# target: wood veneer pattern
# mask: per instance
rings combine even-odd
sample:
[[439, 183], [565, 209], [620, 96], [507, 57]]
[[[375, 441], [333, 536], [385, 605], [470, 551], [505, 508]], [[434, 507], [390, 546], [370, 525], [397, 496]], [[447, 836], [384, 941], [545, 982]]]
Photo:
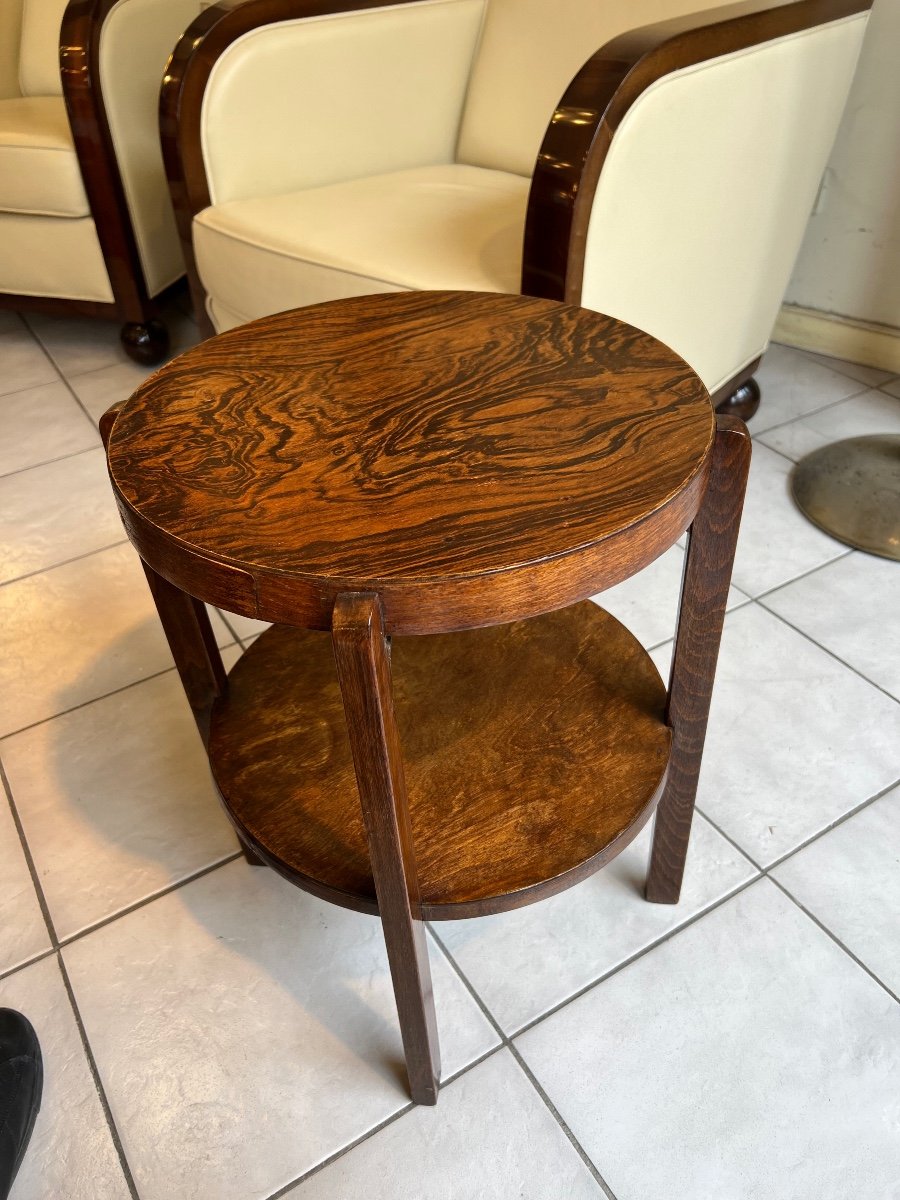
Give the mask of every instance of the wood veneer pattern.
[[[665, 689], [651, 661], [626, 628], [589, 601], [530, 621], [453, 634], [392, 639], [393, 701], [404, 759], [421, 910], [426, 919], [453, 919], [514, 908], [559, 891], [592, 873], [624, 847], [650, 817], [664, 782], [671, 736], [664, 719]], [[261, 635], [230, 674], [228, 694], [214, 704], [209, 750], [215, 778], [229, 812], [262, 855], [289, 878], [317, 894], [360, 911], [377, 912], [375, 891], [339, 689], [327, 634], [280, 627]]]
[[[707, 394], [683, 360], [654, 339], [608, 317], [535, 299], [461, 293], [411, 293], [334, 302], [267, 318], [197, 346], [148, 380], [118, 416], [110, 442], [110, 470], [129, 535], [156, 558], [168, 547], [160, 572], [196, 593], [197, 572], [239, 572], [252, 579], [256, 595], [235, 587], [244, 612], [270, 620], [287, 620], [293, 604], [297, 622], [325, 629], [338, 592], [376, 590], [383, 596], [390, 631], [421, 631], [482, 623], [476, 609], [499, 621], [533, 613], [534, 569], [560, 588], [559, 606], [618, 580], [665, 549], [690, 521], [702, 494], [715, 423]], [[438, 582], [445, 612], [439, 623], [425, 611]]]

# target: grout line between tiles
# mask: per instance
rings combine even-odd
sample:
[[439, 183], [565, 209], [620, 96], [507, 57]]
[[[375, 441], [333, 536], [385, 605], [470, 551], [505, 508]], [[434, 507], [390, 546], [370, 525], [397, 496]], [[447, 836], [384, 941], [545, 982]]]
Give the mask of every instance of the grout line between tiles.
[[[343, 1157], [357, 1147], [418, 1107], [412, 1102], [408, 1102], [401, 1108], [346, 1145], [337, 1150], [307, 1171], [265, 1198], [268, 1200], [279, 1200], [291, 1191]], [[440, 1082], [441, 1093], [470, 1071], [505, 1048], [502, 1043], [494, 1046]]]
[[[756, 442], [770, 452], [775, 454], [790, 464], [791, 468], [797, 467], [796, 461], [782, 451], [775, 448], [762, 441], [764, 434], [756, 435]], [[792, 424], [795, 422], [791, 421], [784, 424]], [[781, 428], [779, 426], [773, 428]]]
[[688, 919], [622, 960], [590, 982], [558, 1003], [518, 1028], [513, 1036], [517, 1038], [623, 970], [713, 912], [764, 878], [764, 872], [757, 868], [757, 873], [720, 897], [710, 905], [695, 913]]
[[174, 666], [147, 675], [123, 685], [108, 692], [81, 702], [70, 707], [56, 712], [22, 727], [4, 732], [0, 738], [0, 749], [4, 740], [35, 729], [63, 716], [68, 715], [99, 701], [119, 694], [150, 680], [158, 678], [175, 670]]
[[440, 1081], [440, 1088], [441, 1092], [471, 1071], [489, 1059], [502, 1052], [506, 1047], [505, 1042], [501, 1041], [484, 1052], [474, 1059]]
[[57, 952], [58, 965], [74, 1016], [88, 1064], [120, 1165], [131, 1196], [133, 1200], [140, 1200], [140, 1198], [98, 1070], [62, 955]]
[[6, 794], [11, 814], [20, 840], [21, 846], [51, 942], [51, 948], [18, 965], [0, 973], [1, 980], [33, 964], [99, 930], [127, 915], [241, 858], [243, 853], [240, 848], [128, 906], [77, 932], [62, 938], [58, 937], [15, 803], [12, 788], [0, 758], [0, 781]]
[[[21, 388], [15, 388], [11, 390], [0, 392], [0, 400], [5, 400], [9, 397], [19, 395], [24, 392], [54, 385], [55, 383], [66, 382], [59, 377], [55, 379], [49, 379], [42, 382], [33, 383]], [[0, 350], [2, 350], [2, 340], [0, 340]], [[1, 339], [5, 335], [0, 335]]]
[[37, 570], [23, 574], [12, 579], [0, 581], [0, 587], [4, 587], [48, 572], [53, 570], [91, 557], [118, 547], [127, 543], [127, 536], [109, 545], [97, 548], [72, 557], [63, 561], [51, 564]]
[[742, 598], [740, 602], [730, 607], [726, 607], [726, 614], [735, 611], [739, 608], [743, 607], [747, 602], [751, 601], [755, 598], [737, 585], [732, 582], [729, 587], [734, 590]]
[[866, 974], [889, 996], [896, 1002], [900, 1004], [900, 997], [895, 993], [821, 921], [777, 879], [771, 876], [767, 876], [770, 882], [775, 886], [795, 905], [805, 914], [808, 919], [824, 933]]
[[762, 875], [766, 875], [859, 813], [895, 788], [900, 782], [899, 777], [877, 792], [846, 812], [766, 866], [760, 864], [704, 810], [697, 805], [694, 810], [714, 828], [719, 835], [746, 858]]
[[24, 574], [0, 581], [0, 586], [5, 586], [27, 580], [43, 574], [56, 568], [65, 566], [96, 554], [116, 548], [126, 543], [127, 539], [123, 539], [70, 558], [47, 564], [42, 567]]
[[814, 574], [858, 552], [852, 548], [847, 548], [844, 552], [839, 554], [835, 557], [819, 563], [792, 577], [763, 590], [759, 593], [749, 598], [758, 602], [774, 593]]
[[0, 776], [20, 839], [22, 848], [53, 947], [51, 953], [41, 957], [55, 957], [66, 990], [92, 1078], [123, 1173], [133, 1200], [140, 1200], [102, 1084], [66, 969], [59, 950], [59, 944], [55, 928], [15, 804], [11, 786], [1, 761]]
[[237, 632], [228, 619], [229, 614], [227, 612], [220, 609], [215, 609], [218, 615], [236, 642], [243, 644]]
[[[10, 730], [0, 735], [0, 748], [4, 740], [35, 729], [61, 717], [80, 710], [90, 705], [127, 691], [151, 680], [159, 678], [176, 670], [174, 665], [146, 675], [116, 688], [49, 715], [20, 728]], [[224, 646], [219, 646], [220, 651], [229, 650], [235, 643], [230, 643]]]
[[742, 847], [727, 833], [702, 809], [695, 802], [695, 812], [708, 822], [717, 833], [745, 858], [749, 861], [754, 868], [761, 874], [765, 874], [766, 869], [754, 859], [748, 851]]
[[20, 972], [56, 954], [56, 951], [51, 947], [24, 961], [0, 971], [0, 983]]
[[90, 446], [40, 462], [33, 463], [4, 472], [0, 473], [0, 479], [6, 479], [48, 466], [102, 450], [101, 444], [97, 442]]
[[[546, 1106], [568, 1140], [608, 1200], [617, 1200], [596, 1167], [528, 1067], [510, 1038], [505, 1032], [453, 956], [440, 939], [431, 923], [428, 928], [432, 938], [468, 992], [474, 1002], [500, 1039], [500, 1043], [492, 1052], [507, 1049]], [[457, 1074], [456, 1078], [478, 1064], [473, 1063]]]
[[[135, 363], [125, 352], [118, 353], [119, 340], [117, 335], [112, 340], [111, 345], [115, 352], [114, 357], [98, 366], [70, 372], [56, 359], [53, 352], [44, 341], [39, 331], [34, 328], [27, 319], [27, 314], [22, 314], [25, 327], [96, 427], [96, 423], [87, 411], [72, 387], [69, 379], [79, 380], [109, 369], [122, 366], [138, 368], [146, 364]], [[169, 356], [159, 363], [146, 366], [145, 379], [168, 363], [167, 362], [192, 348], [198, 342], [192, 342], [188, 345], [177, 349], [170, 347]], [[179, 310], [179, 316], [184, 316], [197, 331], [199, 328], [192, 314]], [[173, 322], [171, 317], [164, 317], [171, 336]], [[133, 392], [141, 385], [143, 379], [136, 381]]]
[[299, 1176], [268, 1196], [265, 1200], [279, 1200], [292, 1190], [319, 1173], [367, 1140], [392, 1124], [412, 1110], [415, 1106], [411, 1101], [404, 1106], [345, 1146], [327, 1157], [303, 1174]]
[[885, 373], [889, 376], [880, 385], [868, 384], [868, 388], [879, 387], [891, 382], [894, 376], [888, 372], [886, 368], [869, 366], [869, 364], [848, 359], [839, 358], [828, 354], [824, 351], [806, 349], [783, 342], [774, 343], [802, 354], [818, 364], [856, 381], [856, 377], [842, 368], [848, 366], [862, 367], [868, 369]]
[[608, 1200], [617, 1200], [616, 1196], [599, 1172], [550, 1098], [545, 1090], [527, 1064], [514, 1044], [510, 1041], [509, 1048], [510, 1052], [524, 1074], [543, 1101], [576, 1151], [582, 1159], [585, 1165]]
[[[728, 608], [725, 614], [726, 618], [737, 611], [746, 607], [750, 604], [754, 603], [754, 598], [748, 595], [735, 587], [735, 590], [739, 591], [743, 598], [737, 603]], [[660, 649], [665, 646], [674, 643], [675, 638], [673, 634], [660, 641], [643, 647], [648, 654]], [[597, 593], [598, 596], [601, 600], [603, 593]], [[599, 607], [603, 607], [602, 603], [598, 600]]]
[[[137, 390], [146, 378], [164, 366], [167, 362], [192, 348], [196, 343], [178, 349], [170, 348], [170, 355], [161, 362], [151, 365], [137, 363], [123, 352], [119, 353], [119, 339], [117, 335], [112, 338], [111, 345], [115, 355], [108, 361], [85, 370], [68, 371], [54, 356], [53, 352], [44, 341], [40, 333], [28, 322], [27, 315], [23, 314], [25, 326], [68, 388], [90, 419], [96, 429], [97, 423], [82, 403], [72, 387], [71, 380], [80, 380], [111, 368], [123, 366], [138, 369], [145, 367], [145, 374], [143, 378], [136, 381], [132, 392]], [[183, 314], [197, 330], [196, 322], [190, 314]], [[166, 320], [171, 335], [172, 320], [169, 316]]]
[[756, 866], [761, 873], [761, 878], [765, 878], [781, 891], [816, 925], [893, 999], [900, 1004], [900, 998], [852, 951], [817, 917], [802, 902], [798, 900], [778, 878], [771, 874], [775, 869], [871, 805], [895, 788], [900, 782], [899, 778], [858, 805], [766, 867], [762, 867], [704, 812], [697, 807], [696, 811], [726, 840]]
[[65, 380], [64, 373], [38, 334], [29, 322], [26, 314], [20, 313], [21, 318], [25, 327], [33, 340], [49, 363], [59, 378]]
[[11, 786], [1, 760], [0, 776], [37, 897], [52, 944], [52, 949], [0, 977], [5, 978], [33, 963], [52, 956], [56, 959], [73, 1012], [87, 1061], [120, 1165], [133, 1200], [140, 1199], [98, 1070], [60, 949], [72, 944], [88, 934], [153, 901], [241, 857], [242, 852], [238, 850], [231, 856], [207, 867], [93, 926], [59, 942], [55, 928], [15, 803]]
[[59, 942], [59, 949], [65, 948], [130, 914], [229, 864], [234, 861], [243, 857], [243, 852], [239, 849], [234, 852], [205, 866], [158, 891], [152, 893], [85, 928], [63, 938]]
[[53, 951], [57, 950], [59, 944], [54, 925], [39, 878], [33, 858], [15, 802], [12, 789], [4, 766], [0, 758], [0, 782], [6, 794], [10, 812], [18, 834], [22, 851], [26, 862], [50, 939]]
[[[79, 396], [67, 377], [63, 376], [63, 383], [74, 400], [84, 414], [88, 419], [92, 427], [99, 433], [99, 422], [92, 414]], [[98, 368], [99, 371], [107, 368]]]
[[452, 954], [447, 948], [435, 930], [435, 922], [427, 923], [429, 934], [458, 977], [473, 1000], [500, 1040], [500, 1045], [494, 1048], [499, 1049], [509, 1045], [510, 1040], [480, 995], [474, 987]]
[[673, 637], [669, 637], [660, 642], [644, 648], [648, 654], [649, 654], [667, 645], [674, 643], [674, 635]]
[[234, 627], [226, 618], [229, 614], [219, 608], [216, 611], [224, 624], [235, 640], [231, 645], [237, 644], [244, 652], [260, 635], [261, 631], [250, 632], [244, 635], [239, 635], [236, 631]]
[[[29, 314], [23, 313], [23, 319], [31, 334], [62, 379], [68, 383], [67, 374], [63, 367], [56, 359], [53, 353], [44, 341], [40, 333], [31, 323], [29, 319]], [[100, 370], [112, 365], [117, 365], [121, 362], [127, 363], [131, 361], [124, 355], [122, 359], [117, 358], [113, 362], [105, 363], [100, 367], [90, 369], [86, 371], [74, 372], [74, 377], [91, 374], [96, 370]], [[112, 330], [116, 328], [114, 324], [109, 324], [108, 328]], [[114, 344], [118, 345], [118, 340], [116, 336]]]
[[[807, 353], [814, 356], [813, 360], [822, 366], [828, 367], [847, 378], [859, 383], [863, 383], [867, 390], [879, 390], [892, 382], [894, 377], [888, 373], [888, 377], [878, 382], [860, 380], [858, 377], [842, 369], [845, 365], [854, 366], [869, 367], [864, 363], [853, 363], [849, 360], [835, 359], [823, 354], [819, 358], [815, 357], [819, 352], [811, 351]], [[887, 373], [884, 368], [871, 367], [873, 371]], [[833, 362], [841, 365], [831, 366]]]
[[[51, 359], [51, 364], [57, 375], [57, 379], [49, 379], [42, 382], [33, 383], [21, 388], [15, 388], [8, 391], [4, 391], [0, 392], [0, 399], [4, 400], [12, 396], [19, 395], [24, 392], [50, 386], [60, 382], [66, 383]], [[3, 334], [0, 334], [0, 350], [2, 350], [2, 340]], [[39, 348], [43, 351], [43, 347], [38, 343]]]
[[[753, 432], [752, 424], [747, 424], [753, 438], [760, 439], [774, 431], [819, 415], [841, 404], [857, 398], [866, 391], [875, 390], [871, 385], [867, 385], [840, 372], [835, 372], [844, 376], [842, 377], [858, 384], [858, 389], [843, 397], [799, 415], [794, 416], [758, 431], [758, 433]], [[762, 404], [765, 404], [765, 391], [762, 391]], [[784, 457], [788, 457], [780, 451], [774, 450]], [[763, 443], [769, 449], [775, 449]]]
[[[28, 471], [56, 464], [91, 450], [101, 449], [99, 441], [92, 446], [85, 447], [80, 450], [74, 450], [66, 454], [62, 454], [48, 459], [30, 463], [21, 467], [17, 467], [7, 471], [0, 471], [0, 481]], [[0, 396], [0, 402], [4, 398]]]
[[868, 677], [862, 671], [843, 659], [836, 653], [823, 644], [819, 642], [810, 634], [784, 617], [773, 609], [763, 604], [761, 606], [765, 611], [802, 636], [808, 641], [830, 656], [830, 657], [880, 692], [894, 703], [900, 705], [900, 700], [879, 684]]
[[[728, 608], [725, 615], [727, 617], [755, 602], [754, 598], [736, 586], [731, 584], [735, 591], [740, 592], [741, 600]], [[675, 639], [673, 634], [656, 643], [644, 646], [645, 651], [649, 654], [673, 643]], [[602, 592], [593, 598], [599, 607], [603, 607], [602, 600], [603, 594]]]
[[760, 868], [767, 874], [841, 825], [884, 796], [900, 784], [900, 776], [886, 786], [846, 812], [842, 814], [824, 828], [818, 831], [764, 868]]

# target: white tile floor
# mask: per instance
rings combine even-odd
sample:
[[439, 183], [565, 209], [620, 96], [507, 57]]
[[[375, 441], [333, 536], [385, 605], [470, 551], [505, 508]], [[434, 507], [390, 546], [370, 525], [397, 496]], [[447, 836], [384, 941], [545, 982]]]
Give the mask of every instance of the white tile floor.
[[[310, 898], [267, 871], [247, 867], [215, 799], [195, 733], [135, 557], [125, 542], [105, 480], [95, 420], [108, 404], [131, 391], [144, 373], [124, 359], [111, 326], [4, 314], [0, 327], [0, 753], [8, 802], [0, 810], [0, 1003], [25, 1010], [40, 1032], [46, 1063], [45, 1102], [12, 1200], [262, 1200], [290, 1195], [298, 1200], [493, 1200], [615, 1197], [621, 1200], [898, 1200], [900, 1191], [900, 566], [853, 552], [813, 528], [794, 510], [786, 487], [792, 459], [835, 437], [900, 429], [900, 378], [776, 346], [765, 359], [754, 465], [728, 615], [683, 901], [675, 908], [647, 905], [640, 895], [648, 833], [602, 873], [551, 901], [499, 917], [435, 926], [431, 950], [447, 1084], [436, 1109], [411, 1108], [379, 924]], [[666, 663], [683, 553], [677, 546], [643, 575], [608, 593], [605, 602]], [[233, 662], [260, 623], [215, 616], [217, 638]], [[178, 320], [176, 345], [196, 339], [191, 321]]]

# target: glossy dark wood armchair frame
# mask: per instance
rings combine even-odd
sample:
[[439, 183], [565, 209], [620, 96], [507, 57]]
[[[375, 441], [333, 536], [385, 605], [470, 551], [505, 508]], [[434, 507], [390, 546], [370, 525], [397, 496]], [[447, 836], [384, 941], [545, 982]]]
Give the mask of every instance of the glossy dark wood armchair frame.
[[81, 173], [114, 299], [110, 302], [0, 293], [0, 308], [37, 311], [57, 315], [83, 315], [123, 322], [120, 337], [126, 353], [137, 362], [152, 365], [164, 359], [169, 345], [168, 331], [159, 317], [157, 304], [149, 295], [107, 117], [100, 81], [100, 44], [103, 22], [118, 0], [70, 0], [63, 17], [60, 38], [60, 63], [63, 94]]
[[[521, 292], [580, 305], [587, 231], [595, 192], [614, 134], [633, 105], [655, 82], [676, 71], [870, 9], [872, 0], [746, 0], [740, 3], [642, 27], [615, 38], [591, 56], [571, 81], [550, 120], [535, 164], [526, 215]], [[160, 115], [164, 159], [197, 317], [207, 334], [214, 333], [205, 308], [206, 295], [197, 270], [192, 243], [192, 218], [210, 205], [210, 192], [202, 155], [200, 119], [204, 90], [217, 59], [233, 42], [252, 30], [281, 21], [416, 2], [407, 0], [224, 0], [199, 15], [175, 49], [161, 92]], [[716, 391], [712, 398], [718, 410], [748, 419], [759, 407], [759, 387], [752, 377], [761, 359], [756, 357]]]

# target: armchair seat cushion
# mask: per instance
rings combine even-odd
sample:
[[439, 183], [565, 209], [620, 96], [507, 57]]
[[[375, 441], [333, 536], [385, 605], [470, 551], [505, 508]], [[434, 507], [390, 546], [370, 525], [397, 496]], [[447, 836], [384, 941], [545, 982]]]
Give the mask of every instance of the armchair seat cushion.
[[523, 231], [530, 180], [514, 174], [456, 164], [440, 164], [349, 181], [295, 193], [230, 202], [205, 209], [194, 220], [194, 243], [199, 273], [209, 296], [211, 316], [219, 330], [275, 311], [350, 296], [398, 290], [441, 289], [519, 292]]
[[91, 215], [81, 176], [63, 99], [57, 96], [7, 98], [0, 100], [0, 211], [20, 214], [79, 218]]

